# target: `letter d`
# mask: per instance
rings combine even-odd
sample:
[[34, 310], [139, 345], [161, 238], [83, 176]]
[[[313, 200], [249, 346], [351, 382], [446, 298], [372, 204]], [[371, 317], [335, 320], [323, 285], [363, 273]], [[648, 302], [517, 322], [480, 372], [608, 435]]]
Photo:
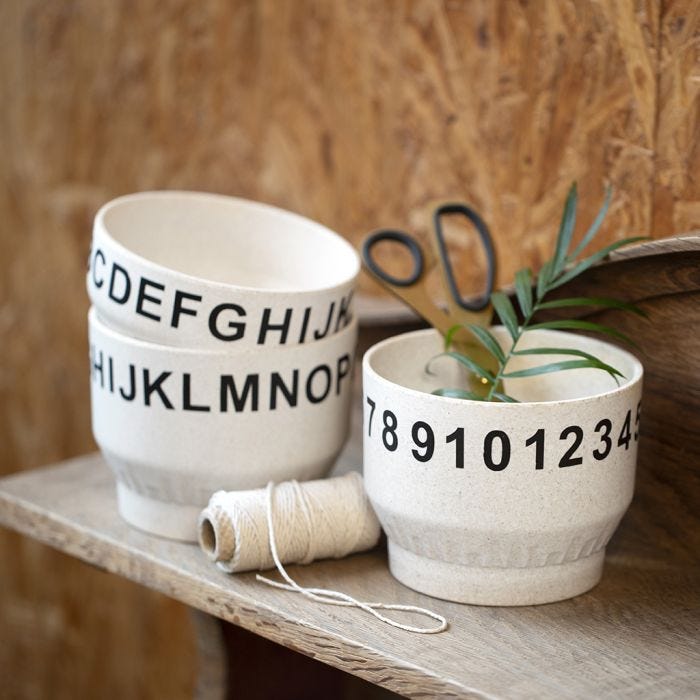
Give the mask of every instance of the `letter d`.
[[[113, 263], [111, 272], [108, 296], [114, 301], [119, 304], [125, 304], [130, 296], [131, 282], [127, 270], [117, 263]], [[118, 297], [115, 291], [117, 273], [120, 274], [123, 280], [123, 286], [122, 295]]]

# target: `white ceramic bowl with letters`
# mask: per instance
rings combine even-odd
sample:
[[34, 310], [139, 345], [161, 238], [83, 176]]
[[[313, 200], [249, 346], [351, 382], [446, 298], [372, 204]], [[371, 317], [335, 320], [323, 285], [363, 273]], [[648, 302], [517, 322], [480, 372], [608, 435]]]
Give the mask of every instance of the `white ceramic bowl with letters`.
[[113, 328], [128, 335], [166, 345], [217, 350], [303, 344], [320, 340], [346, 327], [352, 316], [352, 296], [359, 271], [359, 259], [353, 247], [336, 233], [302, 216], [257, 202], [220, 195], [193, 192], [165, 191], [133, 194], [116, 199], [101, 207], [95, 218], [87, 279], [88, 294], [101, 316]]
[[109, 328], [92, 308], [89, 313], [92, 416], [93, 434], [116, 477], [119, 509], [124, 519], [143, 530], [166, 537], [196, 542], [197, 516], [215, 491], [261, 488], [271, 481], [316, 479], [326, 475], [348, 438], [353, 359], [357, 336], [357, 321], [324, 340], [294, 347], [240, 350], [236, 352], [196, 351], [153, 344], [126, 336]]
[[[632, 500], [634, 484], [643, 372], [640, 362], [629, 353], [602, 341], [557, 331], [530, 331], [518, 347], [538, 346], [577, 348], [597, 355], [626, 375], [618, 387], [606, 373], [588, 368], [507, 381], [505, 390], [522, 403], [492, 403], [441, 397], [430, 393], [440, 387], [465, 387], [463, 370], [452, 358], [440, 358], [431, 365], [434, 376], [423, 371], [427, 362], [442, 351], [442, 340], [436, 331], [426, 330], [393, 337], [370, 348], [363, 359], [365, 487], [388, 538], [390, 568], [395, 577], [411, 588], [441, 598], [466, 603], [490, 605], [528, 605], [562, 600], [585, 592], [600, 581], [606, 545]], [[512, 370], [543, 363], [540, 356], [517, 357]], [[503, 328], [493, 329], [501, 340], [505, 339]]]

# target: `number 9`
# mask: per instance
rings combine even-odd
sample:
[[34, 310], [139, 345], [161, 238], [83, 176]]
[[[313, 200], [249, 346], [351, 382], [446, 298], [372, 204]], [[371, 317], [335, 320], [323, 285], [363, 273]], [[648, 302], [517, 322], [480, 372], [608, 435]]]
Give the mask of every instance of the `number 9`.
[[[435, 441], [434, 432], [430, 425], [422, 421], [418, 421], [412, 425], [412, 438], [417, 447], [425, 451], [422, 453], [417, 449], [412, 449], [412, 454], [417, 461], [425, 463], [431, 460], [434, 452]], [[420, 434], [421, 430], [425, 435], [424, 439], [421, 439]]]

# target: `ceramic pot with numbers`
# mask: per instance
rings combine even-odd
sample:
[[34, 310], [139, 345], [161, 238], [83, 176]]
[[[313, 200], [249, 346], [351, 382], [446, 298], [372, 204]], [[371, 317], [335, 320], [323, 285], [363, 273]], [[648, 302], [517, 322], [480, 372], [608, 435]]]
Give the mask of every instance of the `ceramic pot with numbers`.
[[225, 350], [301, 345], [319, 341], [344, 329], [352, 319], [353, 292], [359, 272], [359, 257], [351, 245], [336, 233], [309, 219], [265, 204], [226, 196], [196, 192], [160, 191], [128, 195], [109, 202], [100, 209], [95, 218], [87, 279], [88, 293], [101, 318], [119, 332], [159, 344], [190, 348]]
[[[442, 337], [433, 329], [396, 336], [373, 346], [363, 360], [364, 416], [364, 469], [366, 490], [388, 538], [390, 569], [400, 582], [423, 593], [458, 602], [488, 605], [529, 605], [561, 600], [583, 593], [599, 583], [607, 544], [632, 500], [635, 476], [643, 371], [640, 362], [628, 352], [599, 340], [556, 331], [537, 330], [525, 333], [519, 347], [538, 346], [577, 348], [596, 355], [625, 374], [618, 386], [607, 373], [592, 369], [579, 369], [508, 380], [505, 388], [519, 403], [478, 402], [432, 395], [436, 388], [464, 386], [463, 369], [447, 356], [431, 363], [432, 375], [425, 372], [426, 363], [442, 352]], [[535, 355], [517, 357], [510, 366], [514, 370], [541, 363]], [[505, 342], [505, 330], [496, 327], [493, 334]]]
[[289, 347], [251, 348], [230, 352], [178, 348], [146, 342], [115, 331], [102, 321], [94, 308], [89, 311], [92, 417], [93, 434], [116, 478], [119, 513], [130, 523], [152, 534], [196, 542], [198, 514], [215, 491], [263, 488], [269, 481], [306, 480], [326, 476], [348, 437], [353, 362], [357, 335], [357, 321], [320, 341]]

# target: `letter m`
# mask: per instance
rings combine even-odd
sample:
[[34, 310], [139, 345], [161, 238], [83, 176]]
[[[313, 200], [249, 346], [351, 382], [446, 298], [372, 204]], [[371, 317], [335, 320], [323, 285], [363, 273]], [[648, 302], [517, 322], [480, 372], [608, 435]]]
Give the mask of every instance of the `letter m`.
[[258, 410], [259, 382], [259, 374], [247, 375], [241, 393], [237, 389], [233, 375], [222, 375], [220, 387], [220, 409], [222, 413], [228, 411], [229, 402], [229, 398], [232, 400], [235, 412], [240, 412], [245, 410], [245, 406], [249, 396], [251, 405], [250, 410], [254, 412]]

